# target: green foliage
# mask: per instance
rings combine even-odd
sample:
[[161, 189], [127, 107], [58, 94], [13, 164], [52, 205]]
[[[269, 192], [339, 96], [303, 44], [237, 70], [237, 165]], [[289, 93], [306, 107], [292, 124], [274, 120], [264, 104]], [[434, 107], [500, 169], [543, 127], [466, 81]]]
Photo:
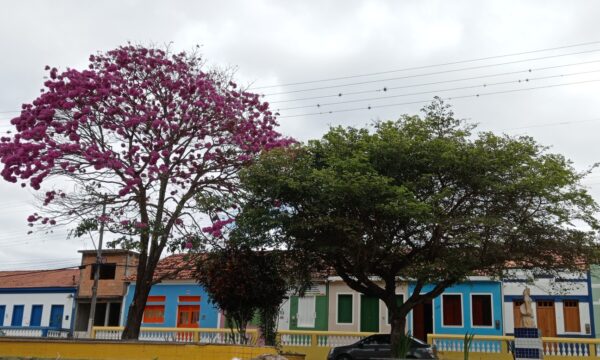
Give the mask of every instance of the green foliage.
[[463, 346], [464, 352], [463, 350], [464, 356], [464, 360], [468, 360], [469, 358], [470, 349], [475, 335], [474, 333], [465, 333], [465, 334], [463, 342]]
[[394, 357], [402, 359], [406, 358], [408, 352], [409, 352], [411, 344], [411, 335], [410, 331], [406, 334], [402, 332], [400, 337], [398, 343], [395, 348]]
[[222, 249], [217, 249], [207, 254], [197, 265], [197, 278], [200, 284], [204, 286], [211, 297], [211, 301], [224, 311], [230, 321], [229, 324], [231, 328], [235, 327], [242, 336], [242, 342], [246, 341], [246, 329], [247, 325], [258, 311], [260, 321], [259, 326], [267, 345], [275, 345], [275, 337], [276, 319], [280, 305], [284, 298], [288, 289], [288, 284], [282, 276], [285, 272], [283, 259], [278, 252], [255, 251], [245, 246], [238, 247], [229, 246]]
[[281, 345], [277, 343], [277, 321], [280, 309], [280, 304], [275, 305], [271, 304], [266, 306], [261, 306], [258, 310], [258, 320], [259, 328], [265, 343], [265, 345], [272, 346], [277, 346]]
[[[414, 279], [416, 291], [392, 314], [397, 318], [405, 317], [414, 306], [438, 295], [447, 287], [474, 273], [501, 275], [510, 264], [552, 273], [561, 270], [580, 270], [581, 262], [594, 263], [600, 259], [594, 239], [598, 224], [595, 216], [599, 207], [579, 182], [588, 172], [578, 173], [569, 161], [559, 154], [552, 154], [528, 136], [511, 137], [488, 132], [474, 133], [475, 126], [455, 118], [448, 106], [437, 99], [423, 110], [424, 116], [403, 116], [397, 121], [376, 122], [372, 129], [334, 127], [320, 139], [263, 154], [258, 162], [242, 172], [241, 179], [247, 202], [235, 222], [250, 246], [268, 246], [293, 250], [307, 259], [331, 267], [355, 290], [381, 299], [389, 306], [393, 306], [395, 282], [400, 278]], [[420, 292], [426, 283], [436, 284], [430, 292]], [[386, 284], [377, 283], [369, 276], [376, 276]], [[394, 332], [403, 330], [392, 326]]]
[[285, 244], [312, 252], [343, 273], [361, 272], [388, 277], [390, 272], [431, 282], [452, 278], [457, 280], [476, 270], [498, 272], [508, 259], [539, 268], [556, 269], [557, 265], [572, 269], [580, 261], [596, 255], [590, 251], [594, 241], [591, 233], [572, 226], [576, 221], [597, 230], [596, 203], [578, 183], [585, 174], [577, 173], [562, 155], [546, 153], [544, 148], [528, 137], [499, 136], [491, 133], [471, 134], [472, 126], [451, 117], [443, 104], [436, 103], [425, 109], [427, 117], [404, 116], [400, 120], [376, 123], [374, 130], [334, 127], [320, 140], [310, 141], [308, 145], [271, 151], [263, 156], [260, 162], [244, 172], [241, 180], [252, 196], [237, 223], [256, 233], [255, 240], [277, 245]]
[[98, 220], [93, 218], [89, 218], [83, 220], [77, 224], [77, 226], [69, 231], [69, 236], [76, 237], [78, 238], [93, 231], [97, 231], [98, 229]]

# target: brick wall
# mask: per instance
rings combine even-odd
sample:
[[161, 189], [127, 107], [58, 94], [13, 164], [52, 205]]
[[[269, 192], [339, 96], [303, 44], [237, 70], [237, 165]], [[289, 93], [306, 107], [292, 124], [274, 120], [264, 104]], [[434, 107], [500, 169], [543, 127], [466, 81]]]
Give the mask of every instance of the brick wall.
[[[138, 262], [138, 258], [137, 254], [130, 252], [123, 251], [114, 253], [108, 252], [103, 254], [104, 263], [109, 264], [117, 264], [115, 271], [115, 279], [100, 279], [98, 285], [98, 297], [122, 297], [125, 292], [125, 278], [135, 275]], [[96, 257], [95, 253], [82, 253], [82, 267], [79, 288], [79, 297], [91, 297], [93, 282], [92, 265], [96, 263]]]

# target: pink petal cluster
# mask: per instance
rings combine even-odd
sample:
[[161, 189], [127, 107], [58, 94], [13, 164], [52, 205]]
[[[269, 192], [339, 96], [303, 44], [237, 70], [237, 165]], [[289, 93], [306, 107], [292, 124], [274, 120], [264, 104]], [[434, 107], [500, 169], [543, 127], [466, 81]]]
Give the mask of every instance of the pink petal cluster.
[[[261, 151], [288, 145], [294, 141], [281, 136], [275, 129], [277, 122], [267, 103], [260, 100], [259, 95], [240, 90], [235, 83], [222, 83], [213, 75], [203, 72], [201, 59], [183, 53], [171, 54], [159, 49], [150, 49], [139, 46], [127, 45], [108, 52], [90, 56], [88, 69], [81, 70], [71, 69], [61, 72], [57, 69], [48, 67], [49, 77], [40, 96], [31, 103], [23, 104], [20, 115], [10, 121], [16, 128], [15, 135], [0, 137], [0, 160], [3, 166], [0, 173], [5, 180], [40, 189], [43, 182], [51, 176], [64, 176], [81, 183], [102, 179], [117, 185], [118, 197], [131, 198], [158, 187], [159, 182], [168, 180], [167, 194], [181, 197], [187, 190], [198, 188], [203, 181], [219, 179], [220, 174], [231, 174], [256, 156]], [[48, 205], [64, 194], [62, 190], [47, 192], [44, 203]], [[45, 219], [35, 215], [27, 220], [33, 222]], [[212, 232], [221, 231], [214, 224]]]
[[214, 222], [211, 226], [202, 228], [202, 231], [214, 237], [221, 237], [223, 234], [223, 228], [228, 225], [234, 222], [236, 220], [233, 218], [228, 218], [224, 220], [218, 220]]

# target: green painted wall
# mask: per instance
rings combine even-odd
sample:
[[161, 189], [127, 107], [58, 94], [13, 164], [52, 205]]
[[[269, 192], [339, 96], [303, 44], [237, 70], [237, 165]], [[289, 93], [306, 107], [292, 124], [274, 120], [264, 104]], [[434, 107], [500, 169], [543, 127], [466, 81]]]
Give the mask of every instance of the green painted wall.
[[328, 309], [329, 286], [327, 283], [326, 287], [326, 291], [324, 296], [316, 296], [315, 303], [316, 313], [315, 324], [315, 328], [299, 327], [297, 326], [297, 322], [296, 315], [298, 311], [298, 296], [291, 296], [290, 301], [290, 330], [309, 330], [328, 331]]
[[600, 265], [590, 265], [590, 275], [592, 288], [593, 306], [593, 312], [595, 332], [595, 336], [600, 337], [600, 284]]
[[379, 332], [379, 298], [361, 295], [361, 299], [360, 318], [360, 332]]

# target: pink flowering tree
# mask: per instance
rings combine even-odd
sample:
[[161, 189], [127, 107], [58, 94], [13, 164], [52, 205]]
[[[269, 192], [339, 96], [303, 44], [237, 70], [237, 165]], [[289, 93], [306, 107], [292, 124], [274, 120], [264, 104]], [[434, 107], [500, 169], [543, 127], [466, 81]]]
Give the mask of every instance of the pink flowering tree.
[[[63, 72], [48, 67], [49, 77], [40, 96], [29, 104], [24, 104], [20, 115], [11, 121], [16, 128], [14, 135], [2, 137], [0, 145], [3, 179], [41, 191], [42, 211], [28, 217], [30, 225], [80, 224], [82, 220], [103, 222], [112, 233], [121, 234], [140, 254], [134, 298], [129, 310], [123, 339], [137, 339], [156, 266], [162, 253], [179, 241], [184, 248], [194, 248], [205, 236], [212, 238], [221, 236], [221, 229], [233, 220], [222, 217], [211, 217], [210, 213], [217, 203], [220, 215], [236, 207], [237, 172], [264, 150], [288, 145], [290, 141], [275, 131], [276, 120], [267, 103], [261, 102], [258, 95], [241, 90], [222, 73], [203, 71], [201, 59], [194, 54], [172, 53], [167, 50], [129, 45], [89, 57], [89, 68], [84, 70], [68, 69]], [[104, 202], [107, 207], [105, 214], [100, 211]]]

